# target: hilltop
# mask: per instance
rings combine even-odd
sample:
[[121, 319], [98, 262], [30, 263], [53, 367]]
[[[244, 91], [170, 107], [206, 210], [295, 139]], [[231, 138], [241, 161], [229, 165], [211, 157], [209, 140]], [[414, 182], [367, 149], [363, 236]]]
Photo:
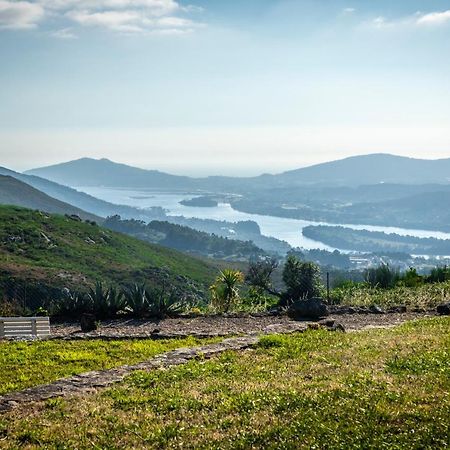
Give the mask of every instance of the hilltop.
[[18, 207], [0, 206], [0, 281], [4, 286], [8, 279], [22, 282], [33, 283], [54, 288], [71, 287], [78, 288], [89, 285], [98, 280], [115, 284], [140, 282], [144, 281], [155, 284], [170, 283], [203, 295], [217, 273], [217, 266], [174, 250], [155, 245], [88, 223], [76, 221], [65, 216], [53, 215]]

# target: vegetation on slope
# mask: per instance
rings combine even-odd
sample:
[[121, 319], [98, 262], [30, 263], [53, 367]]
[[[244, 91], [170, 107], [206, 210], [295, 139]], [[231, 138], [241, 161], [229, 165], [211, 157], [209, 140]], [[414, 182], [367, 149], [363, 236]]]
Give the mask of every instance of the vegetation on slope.
[[167, 370], [137, 372], [118, 385], [92, 396], [66, 400], [52, 400], [44, 404], [6, 414], [0, 417], [0, 430], [5, 448], [72, 447], [83, 448], [270, 448], [274, 449], [323, 448], [349, 449], [390, 448], [446, 448], [450, 431], [450, 357], [450, 318], [440, 318], [407, 323], [394, 329], [376, 329], [355, 333], [332, 333], [320, 330], [294, 335], [264, 337], [255, 350], [246, 352], [230, 352], [207, 361], [200, 360]]
[[110, 284], [129, 283], [144, 281], [159, 285], [166, 283], [174, 284], [195, 292], [205, 291], [214, 277], [217, 269], [214, 265], [167, 248], [143, 242], [136, 239], [89, 223], [79, 222], [63, 216], [50, 215], [17, 207], [9, 207], [1, 206], [0, 211], [0, 279], [4, 286], [7, 279], [34, 281], [56, 287], [73, 287], [78, 289], [82, 286], [92, 285], [98, 279]]
[[303, 235], [307, 237], [341, 249], [368, 252], [400, 252], [412, 254], [441, 255], [450, 255], [450, 240], [431, 238], [421, 238], [410, 236], [403, 236], [396, 234], [363, 230], [354, 230], [347, 227], [318, 225], [319, 226], [308, 226], [303, 229]]
[[147, 224], [145, 222], [137, 220], [121, 220], [120, 216], [115, 215], [107, 218], [103, 224], [107, 228], [124, 233], [149, 242], [155, 243], [182, 251], [220, 259], [248, 259], [255, 256], [264, 255], [264, 251], [257, 247], [251, 242], [247, 242], [229, 239], [224, 237], [192, 229], [186, 226], [160, 221], [153, 221]]
[[67, 203], [55, 199], [19, 180], [11, 176], [4, 176], [0, 175], [0, 205], [12, 205], [54, 213], [61, 214], [78, 215], [82, 218], [97, 221], [103, 220], [99, 217], [84, 211]]

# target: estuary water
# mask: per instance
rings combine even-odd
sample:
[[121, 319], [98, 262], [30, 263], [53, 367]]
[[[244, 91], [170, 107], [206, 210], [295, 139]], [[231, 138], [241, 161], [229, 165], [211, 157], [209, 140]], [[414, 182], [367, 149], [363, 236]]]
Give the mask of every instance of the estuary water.
[[265, 215], [249, 214], [235, 210], [227, 203], [219, 203], [217, 207], [196, 207], [184, 206], [178, 203], [182, 200], [189, 199], [199, 196], [199, 194], [189, 193], [172, 193], [149, 190], [122, 189], [101, 187], [87, 187], [83, 186], [76, 189], [108, 202], [142, 208], [155, 207], [159, 206], [166, 210], [167, 215], [235, 222], [249, 220], [255, 221], [259, 226], [263, 235], [273, 237], [287, 242], [294, 247], [302, 247], [306, 249], [333, 249], [319, 242], [307, 238], [302, 235], [302, 229], [309, 225], [318, 225], [343, 226], [358, 230], [381, 231], [387, 233], [420, 237], [424, 238], [431, 237], [442, 239], [450, 239], [450, 233], [434, 231], [406, 229], [393, 227], [347, 224], [333, 224], [322, 222], [283, 218]]

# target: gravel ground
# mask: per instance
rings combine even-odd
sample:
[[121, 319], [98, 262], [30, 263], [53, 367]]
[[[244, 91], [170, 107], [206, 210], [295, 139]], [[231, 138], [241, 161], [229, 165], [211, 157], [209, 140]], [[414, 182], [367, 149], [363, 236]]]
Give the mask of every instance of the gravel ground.
[[[74, 323], [55, 324], [51, 326], [52, 337], [70, 339], [93, 338], [126, 338], [130, 337], [143, 338], [147, 337], [158, 338], [182, 336], [226, 336], [242, 334], [269, 333], [286, 333], [304, 330], [310, 321], [294, 321], [286, 315], [277, 315], [263, 314], [243, 315], [217, 316], [183, 317], [160, 320], [143, 320], [125, 319], [102, 322], [98, 330], [91, 333], [82, 333], [78, 324]], [[434, 316], [434, 312], [408, 312], [404, 313], [366, 314], [335, 314], [328, 317], [343, 325], [346, 330], [357, 330], [376, 327], [391, 327], [410, 320]]]

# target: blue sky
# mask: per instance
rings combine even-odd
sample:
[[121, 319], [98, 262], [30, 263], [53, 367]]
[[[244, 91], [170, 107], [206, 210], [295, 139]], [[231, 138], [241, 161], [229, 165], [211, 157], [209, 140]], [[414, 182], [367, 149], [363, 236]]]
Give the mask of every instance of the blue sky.
[[224, 0], [187, 2], [172, 0], [0, 0], [0, 164], [19, 170], [83, 156], [104, 157], [149, 168], [189, 174], [223, 173], [242, 174], [278, 171], [355, 154], [385, 152], [428, 158], [450, 157], [450, 1], [321, 0]]

